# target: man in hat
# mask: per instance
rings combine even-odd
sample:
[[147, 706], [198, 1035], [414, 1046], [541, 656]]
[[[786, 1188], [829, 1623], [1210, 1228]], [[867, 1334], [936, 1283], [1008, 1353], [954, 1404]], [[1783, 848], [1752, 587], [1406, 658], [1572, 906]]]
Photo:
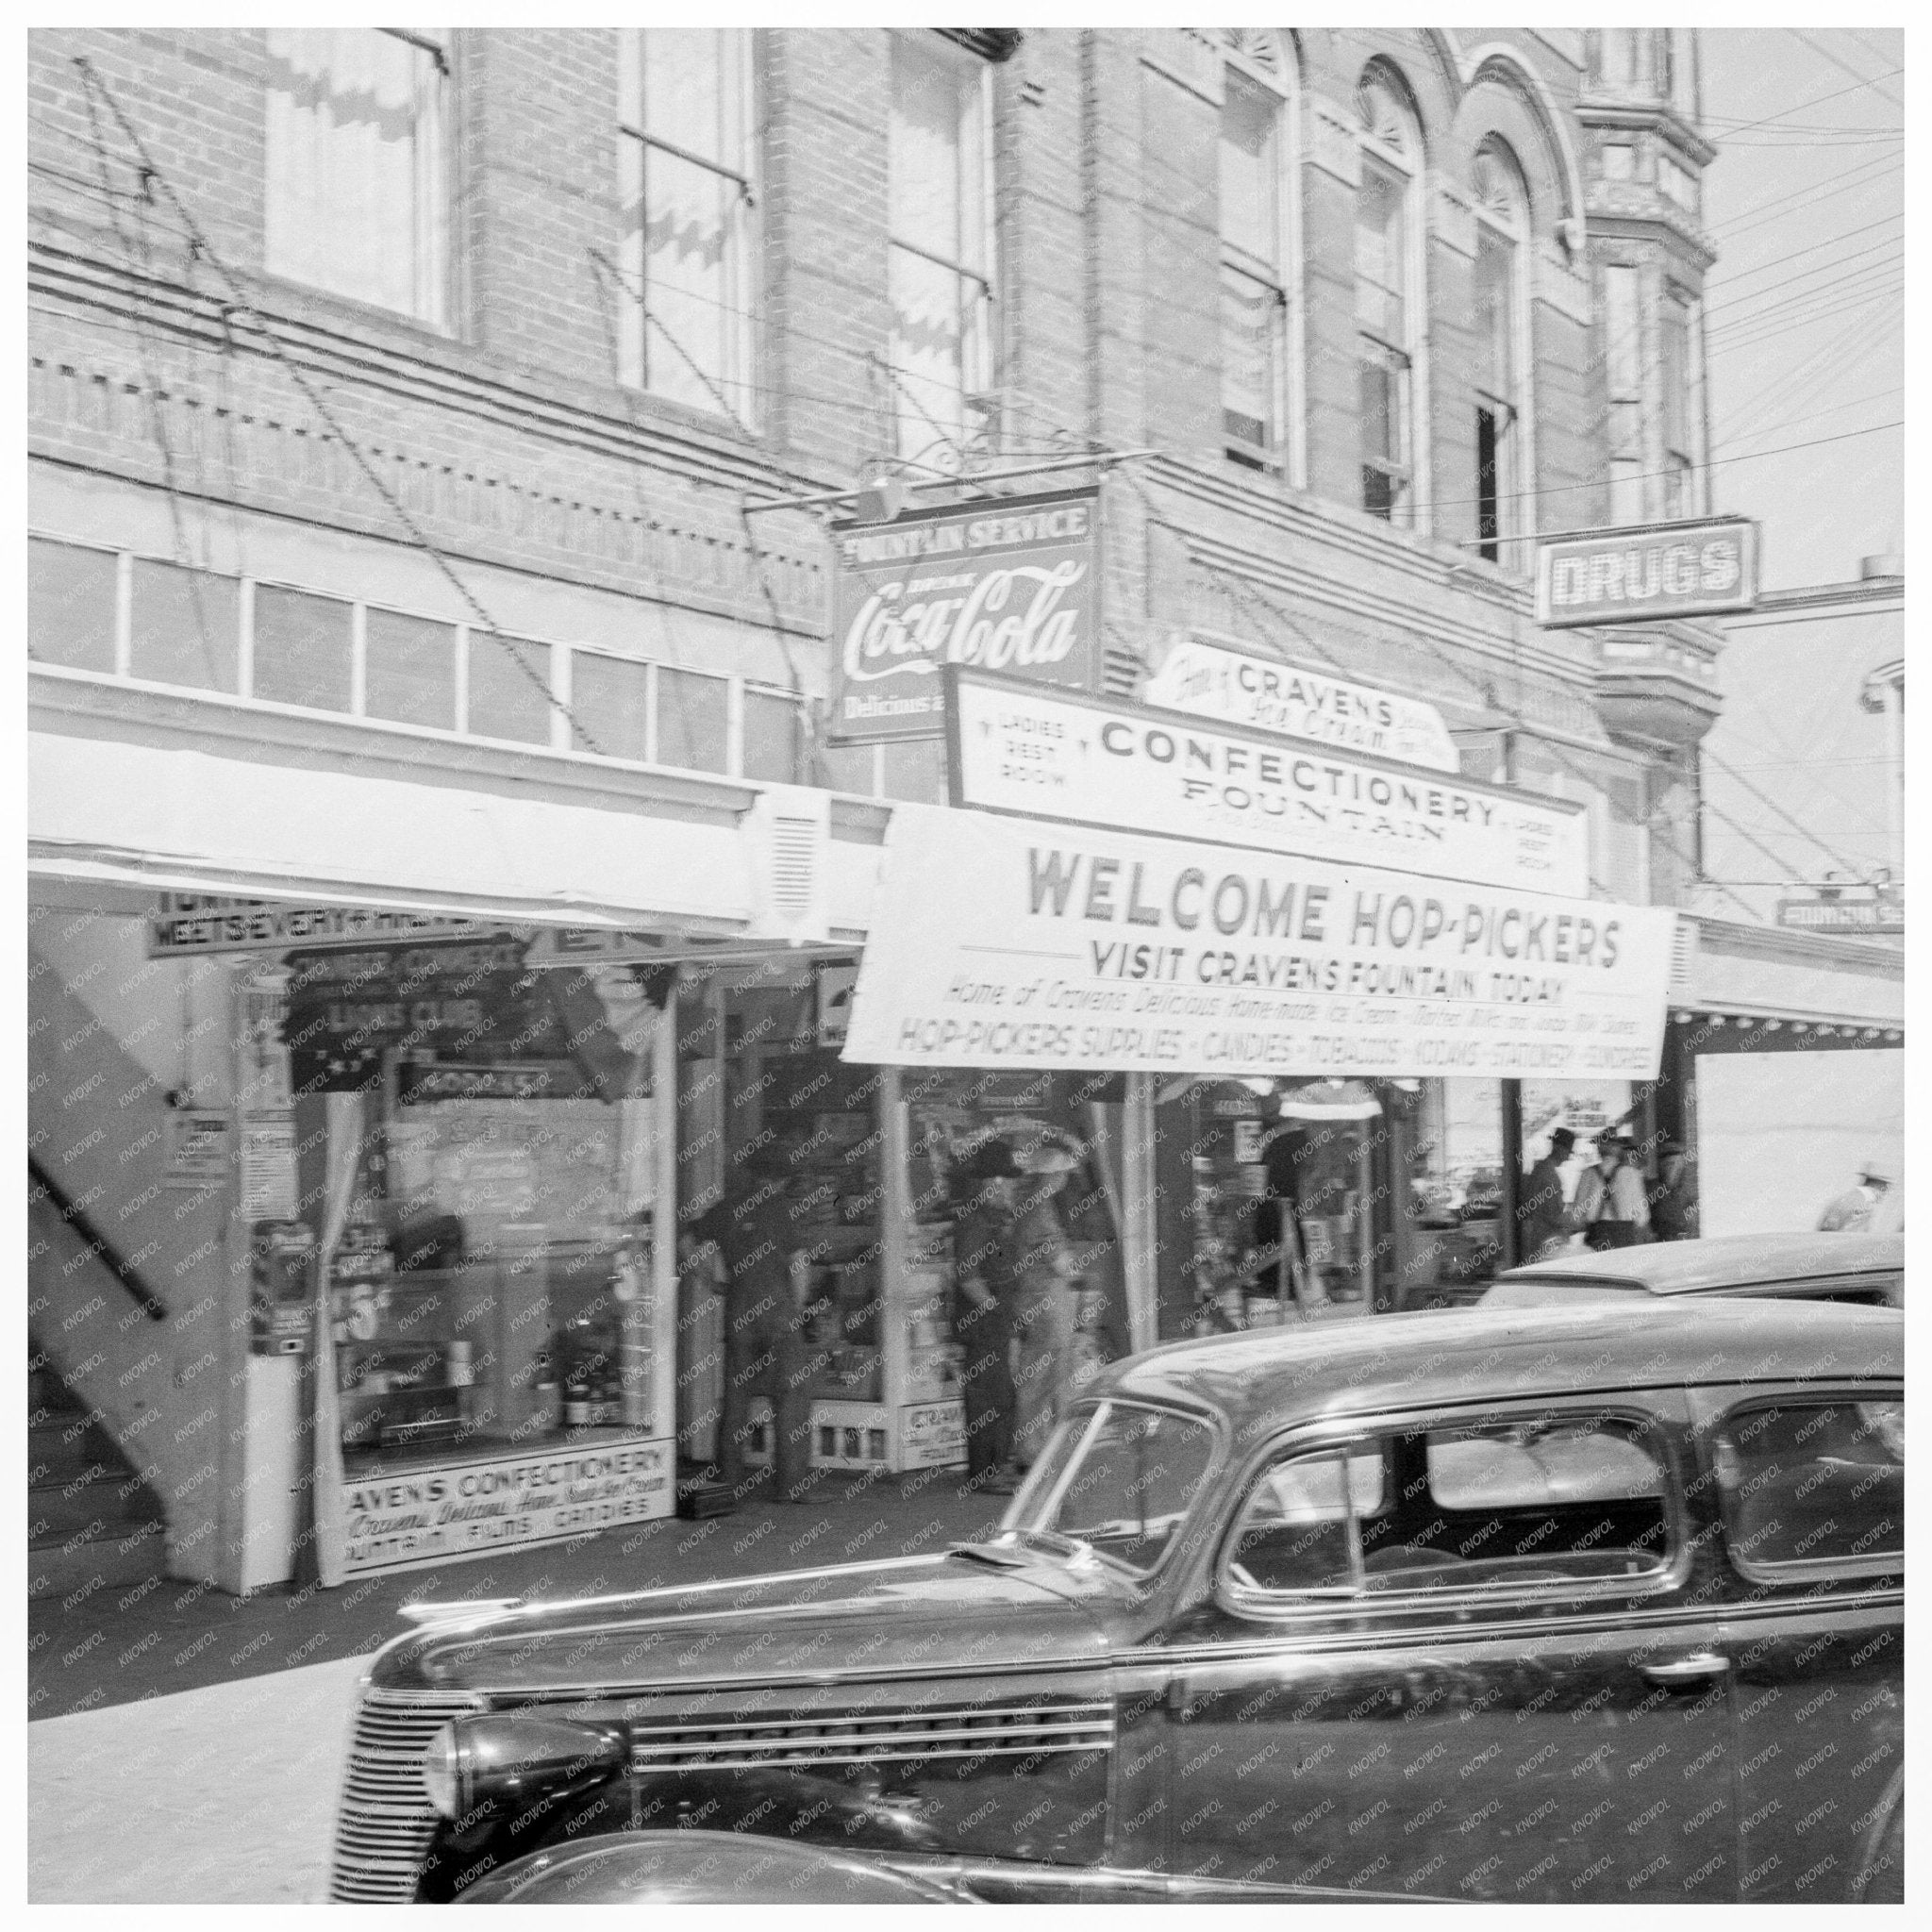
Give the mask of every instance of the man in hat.
[[1294, 1303], [1306, 1307], [1326, 1304], [1326, 1293], [1308, 1264], [1306, 1235], [1302, 1220], [1298, 1161], [1304, 1142], [1285, 1117], [1281, 1092], [1273, 1089], [1259, 1098], [1262, 1131], [1260, 1151], [1264, 1191], [1255, 1215], [1255, 1239], [1258, 1248], [1276, 1250], [1274, 1287], [1285, 1317]]
[[802, 1127], [789, 1125], [758, 1137], [733, 1162], [733, 1184], [719, 1203], [687, 1219], [678, 1238], [679, 1260], [690, 1261], [713, 1243], [722, 1258], [724, 1283], [722, 1413], [717, 1456], [721, 1480], [736, 1488], [744, 1481], [750, 1403], [762, 1393], [771, 1405], [774, 1442], [773, 1459], [780, 1500], [802, 1501], [809, 1474], [810, 1428], [805, 1287], [815, 1257], [805, 1217], [807, 1133]]
[[1013, 1189], [1022, 1173], [1008, 1142], [996, 1137], [983, 1143], [964, 1165], [964, 1195], [955, 1235], [955, 1266], [959, 1293], [954, 1327], [964, 1351], [961, 1377], [970, 1475], [983, 1488], [1009, 1491], [1015, 1396], [1010, 1361], [1013, 1318], [1019, 1294], [1015, 1259], [1017, 1215]]
[[1569, 1239], [1561, 1169], [1571, 1158], [1576, 1139], [1573, 1131], [1560, 1125], [1552, 1131], [1547, 1151], [1524, 1178], [1517, 1207], [1520, 1257], [1525, 1262], [1541, 1260], [1559, 1251]]
[[1659, 1178], [1648, 1192], [1652, 1236], [1659, 1241], [1696, 1239], [1700, 1230], [1699, 1208], [1694, 1171], [1680, 1141], [1668, 1137], [1659, 1144]]
[[1598, 1163], [1581, 1176], [1568, 1220], [1572, 1228], [1582, 1230], [1586, 1246], [1599, 1251], [1637, 1244], [1649, 1240], [1649, 1215], [1643, 1178], [1634, 1161], [1634, 1142], [1612, 1131], [1597, 1141]]
[[1820, 1231], [1869, 1232], [1876, 1211], [1896, 1184], [1896, 1173], [1891, 1161], [1882, 1157], [1872, 1157], [1861, 1166], [1859, 1183], [1834, 1199], [1823, 1211], [1816, 1225]]

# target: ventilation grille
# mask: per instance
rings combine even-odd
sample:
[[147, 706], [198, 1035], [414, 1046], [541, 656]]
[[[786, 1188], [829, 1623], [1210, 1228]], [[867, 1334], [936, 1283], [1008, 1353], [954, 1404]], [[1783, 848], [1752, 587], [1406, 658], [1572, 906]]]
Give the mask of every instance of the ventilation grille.
[[423, 1781], [423, 1756], [431, 1738], [444, 1724], [481, 1707], [479, 1700], [460, 1695], [421, 1695], [377, 1690], [368, 1691], [357, 1716], [338, 1822], [330, 1892], [331, 1901], [357, 1903], [411, 1903], [436, 1823]]
[[803, 921], [811, 910], [816, 893], [818, 847], [821, 835], [817, 820], [777, 814], [773, 820], [771, 839], [771, 889], [773, 908], [788, 921]]
[[1693, 991], [1691, 983], [1698, 956], [1698, 929], [1693, 922], [1680, 916], [1676, 921], [1673, 939], [1668, 986], [1670, 993], [1688, 995]]
[[1104, 645], [1102, 657], [1102, 690], [1104, 694], [1120, 697], [1133, 697], [1139, 690], [1147, 666], [1137, 653], [1118, 645]]
[[1108, 1703], [1065, 1703], [1024, 1706], [973, 1707], [803, 1722], [789, 1720], [753, 1720], [703, 1727], [633, 1731], [632, 1768], [635, 1773], [688, 1767], [718, 1769], [784, 1766], [822, 1766], [1026, 1757], [1111, 1749], [1114, 1740], [1112, 1707]]

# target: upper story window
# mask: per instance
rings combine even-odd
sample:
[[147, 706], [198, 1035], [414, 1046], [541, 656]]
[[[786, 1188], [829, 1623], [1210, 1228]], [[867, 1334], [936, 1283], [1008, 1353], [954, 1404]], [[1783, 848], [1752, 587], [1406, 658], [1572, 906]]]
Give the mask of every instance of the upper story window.
[[988, 422], [992, 376], [992, 238], [990, 181], [990, 75], [985, 59], [926, 29], [892, 32], [889, 147], [889, 297], [892, 315], [889, 359], [899, 457], [937, 468], [954, 468], [968, 446], [997, 426]]
[[1298, 407], [1295, 350], [1299, 275], [1294, 229], [1294, 99], [1291, 74], [1279, 37], [1229, 29], [1230, 58], [1224, 75], [1219, 151], [1219, 204], [1222, 254], [1220, 302], [1224, 430], [1229, 458], [1247, 467], [1291, 475]]
[[1530, 527], [1527, 400], [1527, 314], [1521, 252], [1528, 230], [1527, 197], [1515, 159], [1499, 142], [1488, 142], [1477, 153], [1473, 173], [1476, 217], [1476, 252], [1474, 279], [1477, 539], [1481, 556], [1491, 563], [1502, 559], [1504, 541]]
[[267, 58], [265, 264], [270, 273], [395, 311], [437, 328], [448, 320], [448, 60], [446, 37], [408, 29], [270, 29], [265, 34]]
[[1420, 223], [1417, 204], [1422, 158], [1419, 128], [1389, 80], [1371, 75], [1357, 91], [1357, 105], [1361, 125], [1361, 170], [1357, 200], [1355, 250], [1363, 508], [1374, 515], [1406, 525], [1415, 521], [1416, 470], [1414, 448], [1419, 409], [1417, 364], [1420, 342]]
[[1674, 26], [1657, 32], [1658, 94], [1687, 121], [1694, 121], [1696, 115], [1695, 29]]
[[618, 346], [620, 380], [692, 408], [751, 423], [753, 344], [751, 35], [743, 29], [619, 29], [619, 158], [624, 324]]
[[1646, 30], [1618, 27], [1598, 29], [1593, 37], [1595, 78], [1603, 85], [1614, 88], [1628, 88], [1637, 85], [1642, 77], [1641, 58]]
[[1669, 155], [1660, 155], [1657, 163], [1658, 187], [1665, 197], [1694, 218], [1697, 212], [1698, 184], [1695, 175]]
[[1615, 525], [1644, 521], [1643, 447], [1642, 322], [1639, 269], [1631, 264], [1607, 264], [1604, 269], [1603, 353], [1607, 387], [1610, 488], [1610, 521]]
[[1690, 299], [1674, 288], [1665, 292], [1660, 323], [1659, 369], [1663, 459], [1663, 506], [1666, 518], [1691, 515], [1694, 510], [1694, 472], [1697, 465], [1691, 343]]

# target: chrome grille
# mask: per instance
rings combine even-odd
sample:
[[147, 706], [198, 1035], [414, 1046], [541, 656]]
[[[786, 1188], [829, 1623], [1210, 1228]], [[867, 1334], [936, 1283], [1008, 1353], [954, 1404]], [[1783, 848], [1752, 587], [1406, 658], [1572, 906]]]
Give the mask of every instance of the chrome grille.
[[1110, 1749], [1115, 1739], [1111, 1704], [1066, 1702], [1020, 1706], [977, 1706], [812, 1720], [790, 1719], [747, 1720], [664, 1729], [633, 1728], [631, 1765], [634, 1773], [693, 1766], [714, 1769], [763, 1766], [810, 1766], [1034, 1756]]
[[358, 1709], [338, 1820], [330, 1893], [335, 1902], [389, 1903], [411, 1901], [436, 1823], [422, 1779], [423, 1753], [441, 1725], [482, 1707], [470, 1696], [370, 1690]]

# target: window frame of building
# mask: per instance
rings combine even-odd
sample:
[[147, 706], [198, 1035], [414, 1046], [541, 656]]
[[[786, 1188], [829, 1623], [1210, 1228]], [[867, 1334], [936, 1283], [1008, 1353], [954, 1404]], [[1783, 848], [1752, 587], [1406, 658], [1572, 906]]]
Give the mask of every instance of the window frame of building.
[[1661, 507], [1666, 520], [1687, 517], [1695, 513], [1698, 463], [1692, 346], [1693, 298], [1674, 284], [1666, 283], [1658, 321], [1659, 424], [1662, 451]]
[[[1307, 474], [1303, 370], [1305, 340], [1300, 207], [1301, 135], [1299, 65], [1289, 37], [1268, 29], [1224, 29], [1219, 210], [1223, 439], [1225, 456], [1232, 463], [1302, 486]], [[1271, 104], [1273, 118], [1265, 154], [1255, 173], [1268, 199], [1256, 249], [1229, 232], [1229, 101], [1236, 92], [1250, 93]], [[1241, 332], [1230, 320], [1243, 290], [1263, 313], [1266, 342], [1265, 419], [1231, 408], [1230, 368]], [[1243, 431], [1253, 422], [1259, 436]]]
[[1642, 523], [1646, 516], [1644, 438], [1645, 419], [1643, 375], [1645, 358], [1642, 270], [1636, 264], [1613, 261], [1603, 264], [1602, 338], [1608, 421], [1607, 461], [1610, 495], [1609, 523], [1613, 525]]
[[[889, 29], [887, 292], [890, 314], [883, 358], [891, 449], [900, 462], [939, 474], [960, 468], [970, 453], [996, 450], [1000, 432], [997, 389], [998, 273], [991, 60], [953, 36], [934, 28]], [[954, 176], [945, 193], [954, 205], [957, 243], [952, 251], [935, 246], [932, 233], [902, 234], [899, 214], [904, 151], [900, 86], [901, 59], [962, 79]], [[908, 363], [895, 289], [903, 276], [917, 279], [924, 275], [951, 276], [958, 341], [956, 382], [938, 382]]]
[[1475, 370], [1477, 554], [1487, 561], [1514, 567], [1520, 562], [1513, 541], [1535, 528], [1534, 372], [1525, 258], [1532, 229], [1526, 183], [1515, 157], [1499, 138], [1490, 137], [1478, 146], [1472, 171], [1477, 249], [1473, 278], [1478, 308], [1476, 335], [1482, 337], [1480, 306], [1485, 250], [1502, 258], [1503, 367], [1498, 381], [1492, 344], [1478, 343]]
[[1642, 86], [1646, 73], [1645, 51], [1650, 30], [1631, 27], [1608, 27], [1590, 30], [1589, 65], [1592, 80], [1599, 86], [1626, 91]]
[[[157, 554], [29, 529], [29, 652], [33, 649], [36, 598], [63, 593], [55, 575], [64, 550], [93, 558], [92, 594], [110, 576], [114, 585], [111, 637], [92, 626], [86, 641], [94, 663], [29, 656], [30, 672], [164, 691], [199, 702], [362, 724], [378, 731], [658, 767], [754, 783], [806, 782], [810, 742], [809, 700], [800, 691], [758, 676], [701, 670], [529, 628], [492, 634], [466, 622], [424, 613], [388, 597], [362, 598], [307, 583], [208, 570]], [[140, 573], [157, 565], [219, 584], [218, 607], [233, 613], [237, 634], [223, 641], [223, 674], [232, 665], [233, 684], [178, 683], [136, 675], [134, 641]], [[256, 661], [263, 593], [337, 607], [343, 612], [348, 651], [342, 704], [309, 704], [258, 692]], [[369, 708], [369, 652], [372, 617], [444, 631], [449, 654], [448, 723], [432, 724], [400, 718]], [[528, 669], [543, 663], [546, 723], [541, 735], [501, 737], [479, 732], [472, 716], [472, 675], [493, 636], [512, 640]], [[592, 753], [572, 710], [584, 659], [610, 660], [638, 669], [643, 678], [643, 757], [605, 745]], [[682, 765], [665, 758], [665, 675], [703, 680], [723, 713], [723, 741], [718, 763]], [[792, 708], [795, 771], [789, 780], [747, 774], [745, 722], [748, 708], [781, 704]], [[93, 595], [103, 616], [107, 599]], [[44, 586], [33, 581], [47, 566]]]
[[[1358, 394], [1366, 401], [1372, 371], [1386, 382], [1386, 415], [1391, 424], [1391, 447], [1372, 458], [1366, 437], [1370, 409], [1360, 409], [1362, 510], [1397, 527], [1426, 531], [1425, 473], [1427, 392], [1425, 358], [1426, 261], [1423, 192], [1427, 175], [1419, 123], [1394, 76], [1372, 67], [1364, 75], [1356, 95], [1361, 183], [1357, 192], [1355, 221], [1355, 283]], [[1367, 184], [1374, 177], [1387, 186], [1402, 229], [1394, 251], [1387, 246], [1386, 228], [1376, 256], [1400, 279], [1377, 281], [1365, 275], [1363, 239]], [[1388, 327], [1389, 303], [1400, 304], [1400, 323]], [[1373, 325], [1363, 311], [1371, 305], [1379, 312]], [[1364, 301], [1368, 287], [1380, 298], [1373, 306]]]
[[[455, 86], [456, 30], [377, 27], [330, 28], [263, 29], [263, 51], [273, 59], [277, 32], [367, 34], [408, 47], [419, 58], [412, 67], [417, 134], [414, 138], [407, 251], [414, 264], [410, 300], [404, 307], [374, 291], [365, 273], [318, 274], [310, 252], [320, 226], [316, 203], [335, 204], [340, 196], [316, 192], [289, 206], [288, 156], [276, 137], [272, 88], [264, 107], [263, 267], [267, 274], [445, 334], [452, 331], [457, 306], [454, 229], [454, 187], [457, 160], [457, 90]], [[385, 249], [374, 247], [353, 251], [354, 260], [381, 259]]]
[[[617, 190], [621, 223], [626, 208], [637, 207], [638, 224], [620, 235], [616, 375], [621, 384], [756, 431], [758, 425], [759, 207], [757, 46], [753, 28], [672, 29], [620, 27], [618, 37]], [[668, 172], [703, 176], [718, 196], [721, 289], [716, 298], [671, 287], [654, 309], [649, 237], [654, 155]], [[662, 34], [708, 31], [715, 40], [715, 95], [719, 109], [714, 146], [675, 141], [649, 124], [647, 77], [654, 40], [663, 51]], [[668, 308], [694, 312], [669, 319], [658, 309]]]

